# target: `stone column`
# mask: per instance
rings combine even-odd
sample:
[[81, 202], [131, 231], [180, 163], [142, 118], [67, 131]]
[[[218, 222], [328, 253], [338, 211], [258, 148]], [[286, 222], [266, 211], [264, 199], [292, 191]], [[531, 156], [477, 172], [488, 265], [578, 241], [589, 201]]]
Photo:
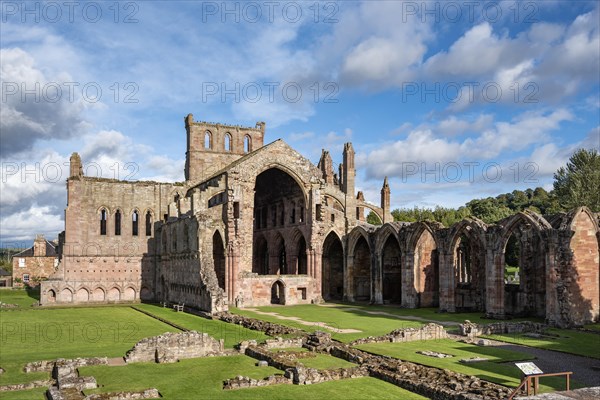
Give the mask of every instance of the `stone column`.
[[415, 256], [414, 251], [409, 251], [403, 259], [404, 263], [402, 270], [402, 296], [401, 303], [403, 307], [410, 308], [415, 308], [417, 305], [417, 298], [416, 294], [414, 270], [415, 266]]
[[383, 304], [383, 297], [382, 292], [383, 288], [382, 279], [382, 255], [378, 252], [374, 252], [371, 256], [371, 304]]
[[488, 244], [486, 252], [486, 316], [493, 318], [504, 318], [504, 269], [503, 250], [496, 247], [496, 242], [501, 239], [494, 236], [488, 237]]
[[353, 274], [354, 262], [354, 256], [346, 256], [346, 267], [344, 271], [344, 283], [345, 291], [344, 298], [346, 301], [353, 302], [354, 300]]
[[448, 252], [440, 253], [440, 287], [439, 306], [440, 310], [450, 312], [456, 312], [455, 295], [455, 289], [456, 285], [455, 280], [455, 269], [453, 263], [452, 253]]

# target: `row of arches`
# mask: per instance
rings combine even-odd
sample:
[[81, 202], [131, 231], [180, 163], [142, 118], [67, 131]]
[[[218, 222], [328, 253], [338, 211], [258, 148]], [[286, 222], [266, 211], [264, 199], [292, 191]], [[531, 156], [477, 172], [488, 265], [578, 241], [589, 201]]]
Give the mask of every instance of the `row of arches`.
[[[100, 235], [104, 236], [108, 234], [108, 222], [110, 213], [107, 207], [101, 207], [99, 210], [99, 229]], [[138, 209], [134, 209], [131, 213], [130, 220], [131, 236], [140, 236], [140, 220], [141, 216]], [[114, 224], [113, 224], [115, 236], [121, 236], [122, 232], [123, 220], [124, 218], [121, 209], [117, 208], [114, 213]], [[147, 210], [145, 214], [144, 226], [145, 236], [152, 236], [153, 213], [151, 210]]]
[[[564, 319], [571, 313], [575, 303], [561, 300], [566, 294], [557, 295], [555, 285], [547, 282], [563, 281], [562, 285], [569, 286], [568, 296], [577, 298], [589, 320], [598, 314], [600, 307], [600, 279], [598, 225], [594, 215], [586, 209], [580, 209], [550, 222], [538, 215], [530, 212], [516, 214], [494, 225], [488, 225], [474, 218], [468, 218], [447, 229], [438, 223], [388, 223], [378, 228], [358, 226], [343, 240], [333, 231], [324, 239], [322, 266], [322, 295], [327, 300], [364, 301], [374, 303], [396, 303], [408, 307], [436, 307], [448, 311], [485, 311], [492, 316], [509, 315], [547, 317], [549, 310], [571, 307], [571, 312], [562, 311]], [[565, 238], [562, 247], [571, 250], [566, 254], [551, 246], [561, 238]], [[555, 253], [565, 259], [555, 258]]]
[[[138, 293], [135, 287], [129, 285], [123, 289], [115, 286], [108, 289], [103, 287], [97, 287], [93, 289], [86, 287], [81, 287], [76, 290], [69, 287], [58, 289], [50, 288], [45, 294], [47, 303], [71, 303], [104, 302], [135, 301], [138, 297]], [[150, 289], [144, 286], [139, 293], [139, 297], [143, 300], [148, 300], [152, 298], [152, 293]]]
[[300, 230], [296, 229], [286, 240], [282, 234], [276, 231], [264, 234], [255, 235], [254, 243], [253, 247], [254, 251], [252, 268], [252, 272], [259, 274], [259, 275], [294, 274], [304, 275], [308, 273], [307, 248], [307, 244], [303, 234]]
[[[231, 133], [226, 132], [223, 138], [223, 146], [221, 150], [227, 152], [234, 152], [234, 142]], [[204, 136], [204, 150], [215, 150], [214, 139], [213, 140], [214, 135], [210, 130], [206, 130]], [[245, 135], [243, 141], [244, 153], [252, 152], [252, 139], [249, 135]]]

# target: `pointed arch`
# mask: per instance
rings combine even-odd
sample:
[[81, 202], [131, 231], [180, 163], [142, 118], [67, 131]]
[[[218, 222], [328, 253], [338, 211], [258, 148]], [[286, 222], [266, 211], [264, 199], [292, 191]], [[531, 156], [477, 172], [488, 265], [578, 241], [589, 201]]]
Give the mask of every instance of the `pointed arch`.
[[139, 230], [139, 219], [140, 217], [138, 209], [134, 209], [132, 213], [132, 236], [138, 236]]
[[107, 225], [108, 213], [107, 208], [103, 207], [99, 210], [100, 218], [100, 235], [106, 235], [107, 233]]
[[228, 131], [224, 136], [224, 151], [227, 152], [231, 152], [232, 150], [232, 137], [230, 133]]
[[453, 303], [444, 306], [453, 310], [463, 312], [484, 311], [486, 302], [486, 242], [486, 235], [487, 225], [482, 221], [473, 217], [468, 217], [453, 225], [450, 229], [447, 253], [449, 257], [446, 274], [446, 282], [440, 284], [450, 286], [441, 290], [446, 290], [451, 298], [446, 300]]
[[254, 248], [253, 264], [252, 271], [253, 272], [261, 275], [265, 275], [269, 274], [269, 251], [267, 242], [263, 234], [255, 236], [253, 248]]
[[204, 134], [204, 149], [209, 150], [213, 149], [213, 136], [211, 131], [207, 130], [206, 130]]
[[570, 315], [572, 321], [577, 324], [585, 322], [597, 321], [600, 315], [600, 230], [598, 226], [598, 221], [587, 207], [580, 207], [570, 213], [569, 229], [573, 232], [569, 245], [572, 253], [572, 258], [570, 271], [572, 275], [567, 290], [570, 298], [568, 302], [572, 305]]
[[342, 300], [344, 293], [344, 252], [341, 238], [337, 235], [335, 231], [331, 231], [326, 237], [323, 244], [321, 284], [322, 286], [322, 295], [325, 300]]
[[[545, 240], [548, 231], [552, 229], [551, 225], [542, 217], [536, 213], [526, 209], [497, 223], [500, 227], [498, 238], [495, 244], [495, 259], [494, 266], [498, 284], [501, 289], [497, 300], [502, 308], [501, 314], [505, 315], [545, 317], [546, 311], [546, 273]], [[511, 252], [512, 248], [520, 250], [514, 253], [514, 258], [518, 263], [518, 282], [509, 282], [509, 277], [505, 275], [507, 260], [511, 261]]]
[[276, 280], [271, 286], [271, 304], [279, 304], [284, 305], [285, 303], [285, 286], [284, 282], [280, 280]]
[[416, 223], [415, 228], [409, 240], [409, 251], [412, 252], [414, 261], [413, 273], [414, 289], [417, 295], [417, 307], [437, 307], [439, 303], [439, 255], [438, 251], [439, 247], [435, 236], [429, 224], [425, 223]]
[[398, 240], [393, 230], [389, 230], [386, 234], [385, 232], [380, 236], [385, 238], [381, 250], [376, 254], [380, 254], [381, 259], [382, 277], [382, 296], [384, 303], [393, 303], [397, 304], [401, 303], [402, 283], [402, 254]]
[[79, 289], [78, 289], [75, 295], [76, 302], [88, 302], [89, 300], [89, 291], [87, 288], [83, 287]]
[[117, 236], [121, 235], [121, 228], [122, 218], [122, 214], [120, 209], [116, 209], [114, 217], [115, 230], [114, 231], [115, 236]]
[[247, 153], [248, 153], [252, 152], [252, 139], [249, 135], [245, 135], [244, 138], [244, 152]]
[[221, 289], [226, 290], [226, 268], [225, 249], [224, 242], [219, 230], [215, 230], [212, 240], [212, 252], [213, 258], [214, 268], [217, 278], [218, 285]]
[[352, 260], [351, 267], [349, 263], [349, 274], [351, 278], [351, 283], [353, 291], [353, 299], [356, 301], [371, 301], [371, 249], [369, 241], [360, 231], [357, 238], [354, 242], [352, 247], [348, 247], [352, 249]]
[[105, 290], [101, 287], [98, 287], [93, 290], [91, 298], [93, 302], [102, 302], [106, 300]]
[[153, 213], [152, 210], [147, 210], [145, 216], [145, 232], [146, 236], [152, 236]]

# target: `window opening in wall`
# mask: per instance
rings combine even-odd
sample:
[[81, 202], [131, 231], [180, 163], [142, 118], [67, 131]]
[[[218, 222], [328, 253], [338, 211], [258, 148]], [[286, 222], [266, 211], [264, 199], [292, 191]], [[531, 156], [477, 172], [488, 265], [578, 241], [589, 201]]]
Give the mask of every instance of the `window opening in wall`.
[[121, 214], [120, 210], [117, 210], [115, 214], [115, 235], [120, 235], [121, 233]]
[[106, 235], [106, 224], [107, 214], [105, 209], [103, 209], [101, 210], [100, 223], [100, 234], [102, 235]]
[[138, 236], [138, 221], [139, 217], [138, 212], [137, 210], [133, 212], [132, 219], [132, 235], [134, 236]]
[[146, 214], [146, 218], [145, 225], [146, 236], [151, 236], [152, 234], [152, 217], [150, 212], [149, 210]]
[[231, 144], [232, 139], [230, 134], [228, 132], [225, 136], [224, 141], [224, 147], [225, 151], [230, 152], [232, 151], [232, 142]]
[[204, 141], [204, 148], [207, 149], [212, 149], [212, 136], [210, 132], [208, 131], [205, 132]]

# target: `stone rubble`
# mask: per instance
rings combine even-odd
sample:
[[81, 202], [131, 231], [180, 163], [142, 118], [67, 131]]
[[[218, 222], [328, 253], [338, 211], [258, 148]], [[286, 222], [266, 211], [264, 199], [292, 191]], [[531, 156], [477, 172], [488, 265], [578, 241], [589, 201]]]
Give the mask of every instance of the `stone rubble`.
[[448, 338], [448, 335], [443, 326], [434, 323], [430, 323], [420, 328], [407, 328], [395, 330], [386, 335], [375, 337], [370, 336], [365, 338], [361, 338], [351, 342], [351, 345], [370, 343], [395, 342], [405, 342], [421, 340], [435, 340]]

